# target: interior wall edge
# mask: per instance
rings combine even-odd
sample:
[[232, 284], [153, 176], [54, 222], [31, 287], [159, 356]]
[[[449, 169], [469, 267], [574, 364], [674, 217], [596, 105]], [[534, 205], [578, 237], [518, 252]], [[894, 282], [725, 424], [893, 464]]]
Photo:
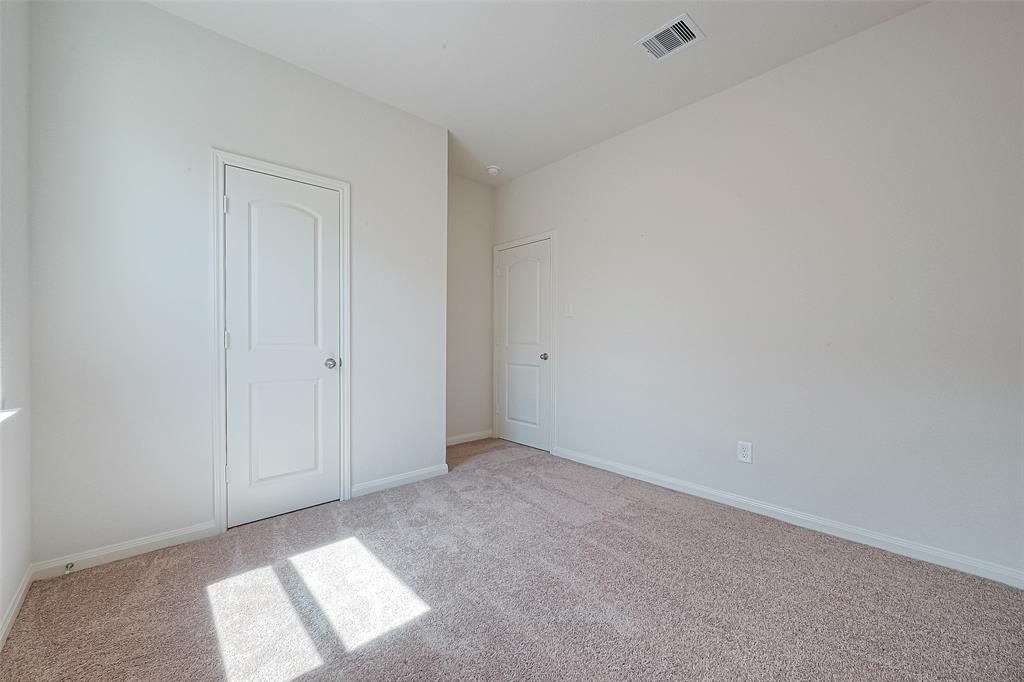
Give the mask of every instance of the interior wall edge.
[[33, 579], [33, 571], [30, 565], [24, 573], [15, 593], [4, 614], [2, 622], [0, 622], [0, 649], [2, 649], [5, 643], [13, 625], [19, 613]]
[[[442, 213], [441, 228], [442, 247], [441, 252], [442, 264], [441, 271], [441, 315], [442, 323], [441, 358], [441, 428], [442, 440], [446, 440], [448, 420], [448, 307], [449, 229], [450, 178], [449, 161], [449, 146], [450, 130], [445, 126], [441, 131], [440, 139], [441, 145], [441, 209]], [[440, 462], [447, 470], [446, 459], [446, 442], [440, 449]]]
[[32, 390], [29, 366], [32, 353], [30, 332], [32, 312], [29, 291], [30, 206], [29, 197], [29, 90], [30, 68], [28, 35], [32, 10], [28, 2], [14, 0], [0, 3], [0, 168], [0, 316], [0, 366], [3, 377], [2, 398], [3, 424], [0, 428], [0, 616], [0, 647], [5, 640], [27, 591], [33, 539], [31, 499], [32, 462]]
[[493, 390], [492, 383], [493, 363], [492, 296], [493, 276], [491, 251], [494, 226], [496, 188], [449, 172], [446, 192], [448, 201], [447, 241], [446, 378], [446, 445], [466, 435], [493, 431]]

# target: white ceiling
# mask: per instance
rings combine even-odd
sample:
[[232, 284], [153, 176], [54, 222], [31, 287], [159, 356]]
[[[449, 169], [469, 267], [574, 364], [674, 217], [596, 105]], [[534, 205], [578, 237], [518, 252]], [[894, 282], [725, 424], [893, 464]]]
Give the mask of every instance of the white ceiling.
[[[161, 9], [450, 129], [450, 170], [463, 176], [495, 184], [537, 168], [891, 18], [923, 3], [883, 1], [734, 2], [718, 1], [693, 2], [155, 2]], [[685, 11], [708, 37], [657, 63], [633, 43]], [[505, 170], [495, 181], [483, 169], [491, 163]]]

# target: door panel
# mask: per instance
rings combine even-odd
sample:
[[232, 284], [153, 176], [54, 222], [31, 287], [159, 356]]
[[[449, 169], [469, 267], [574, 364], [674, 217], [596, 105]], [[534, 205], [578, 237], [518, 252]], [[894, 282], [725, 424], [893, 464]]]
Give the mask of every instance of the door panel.
[[228, 526], [236, 525], [340, 498], [341, 370], [325, 366], [327, 358], [338, 359], [341, 343], [341, 222], [339, 192], [229, 165], [224, 174], [230, 210], [225, 219], [225, 319], [230, 341], [226, 354], [228, 501]]
[[250, 385], [251, 479], [254, 485], [287, 476], [299, 475], [318, 470], [323, 458], [319, 445], [321, 441], [318, 406], [320, 385], [318, 381], [256, 382]]
[[506, 342], [511, 345], [540, 344], [540, 318], [541, 269], [539, 260], [531, 258], [510, 263], [507, 270], [506, 299], [508, 303], [506, 327], [507, 333]]
[[541, 357], [550, 356], [551, 308], [550, 239], [499, 251], [495, 270], [496, 320], [495, 339], [497, 436], [545, 450], [551, 448], [551, 362]]
[[318, 322], [319, 295], [317, 279], [320, 257], [320, 217], [295, 206], [260, 202], [250, 206], [250, 264], [251, 290], [250, 321], [252, 349], [279, 346], [310, 346], [319, 345]]
[[538, 365], [527, 365], [507, 364], [506, 395], [506, 419], [532, 426], [539, 426], [541, 373]]

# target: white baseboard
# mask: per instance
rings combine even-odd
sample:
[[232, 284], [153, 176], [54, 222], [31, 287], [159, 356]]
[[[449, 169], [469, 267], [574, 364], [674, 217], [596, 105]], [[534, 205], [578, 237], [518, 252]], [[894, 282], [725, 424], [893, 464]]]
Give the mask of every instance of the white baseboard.
[[67, 563], [74, 563], [74, 571], [114, 561], [217, 534], [220, 530], [215, 519], [202, 523], [81, 552], [33, 564], [31, 568], [33, 581], [63, 574]]
[[11, 601], [7, 606], [4, 612], [2, 623], [0, 623], [0, 649], [2, 649], [23, 603], [32, 582], [32, 567], [28, 566], [21, 580]]
[[1024, 589], [1024, 571], [954, 552], [806, 513], [639, 468], [555, 446], [551, 451], [554, 455], [632, 478], [781, 520], [799, 526], [879, 548], [898, 554], [926, 561], [1019, 587]]
[[[84, 551], [32, 564], [30, 568], [30, 580], [38, 580], [63, 575], [67, 563], [74, 563], [74, 571], [99, 565], [217, 534], [221, 531], [216, 520], [210, 520], [203, 523]], [[352, 486], [352, 496], [358, 496], [448, 473], [448, 468], [445, 463]]]
[[493, 431], [490, 430], [475, 432], [448, 437], [445, 443], [449, 446], [493, 437]]
[[352, 496], [355, 497], [414, 482], [440, 475], [448, 474], [447, 464], [440, 464], [405, 473], [378, 479], [364, 483], [352, 485]]

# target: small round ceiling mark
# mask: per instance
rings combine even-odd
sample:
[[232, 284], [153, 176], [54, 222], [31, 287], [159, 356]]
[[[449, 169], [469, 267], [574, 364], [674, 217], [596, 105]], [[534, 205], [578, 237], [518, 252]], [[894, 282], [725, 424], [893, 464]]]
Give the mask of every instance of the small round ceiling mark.
[[490, 165], [485, 168], [487, 172], [490, 176], [494, 177], [498, 176], [502, 171], [500, 167], [496, 165]]

